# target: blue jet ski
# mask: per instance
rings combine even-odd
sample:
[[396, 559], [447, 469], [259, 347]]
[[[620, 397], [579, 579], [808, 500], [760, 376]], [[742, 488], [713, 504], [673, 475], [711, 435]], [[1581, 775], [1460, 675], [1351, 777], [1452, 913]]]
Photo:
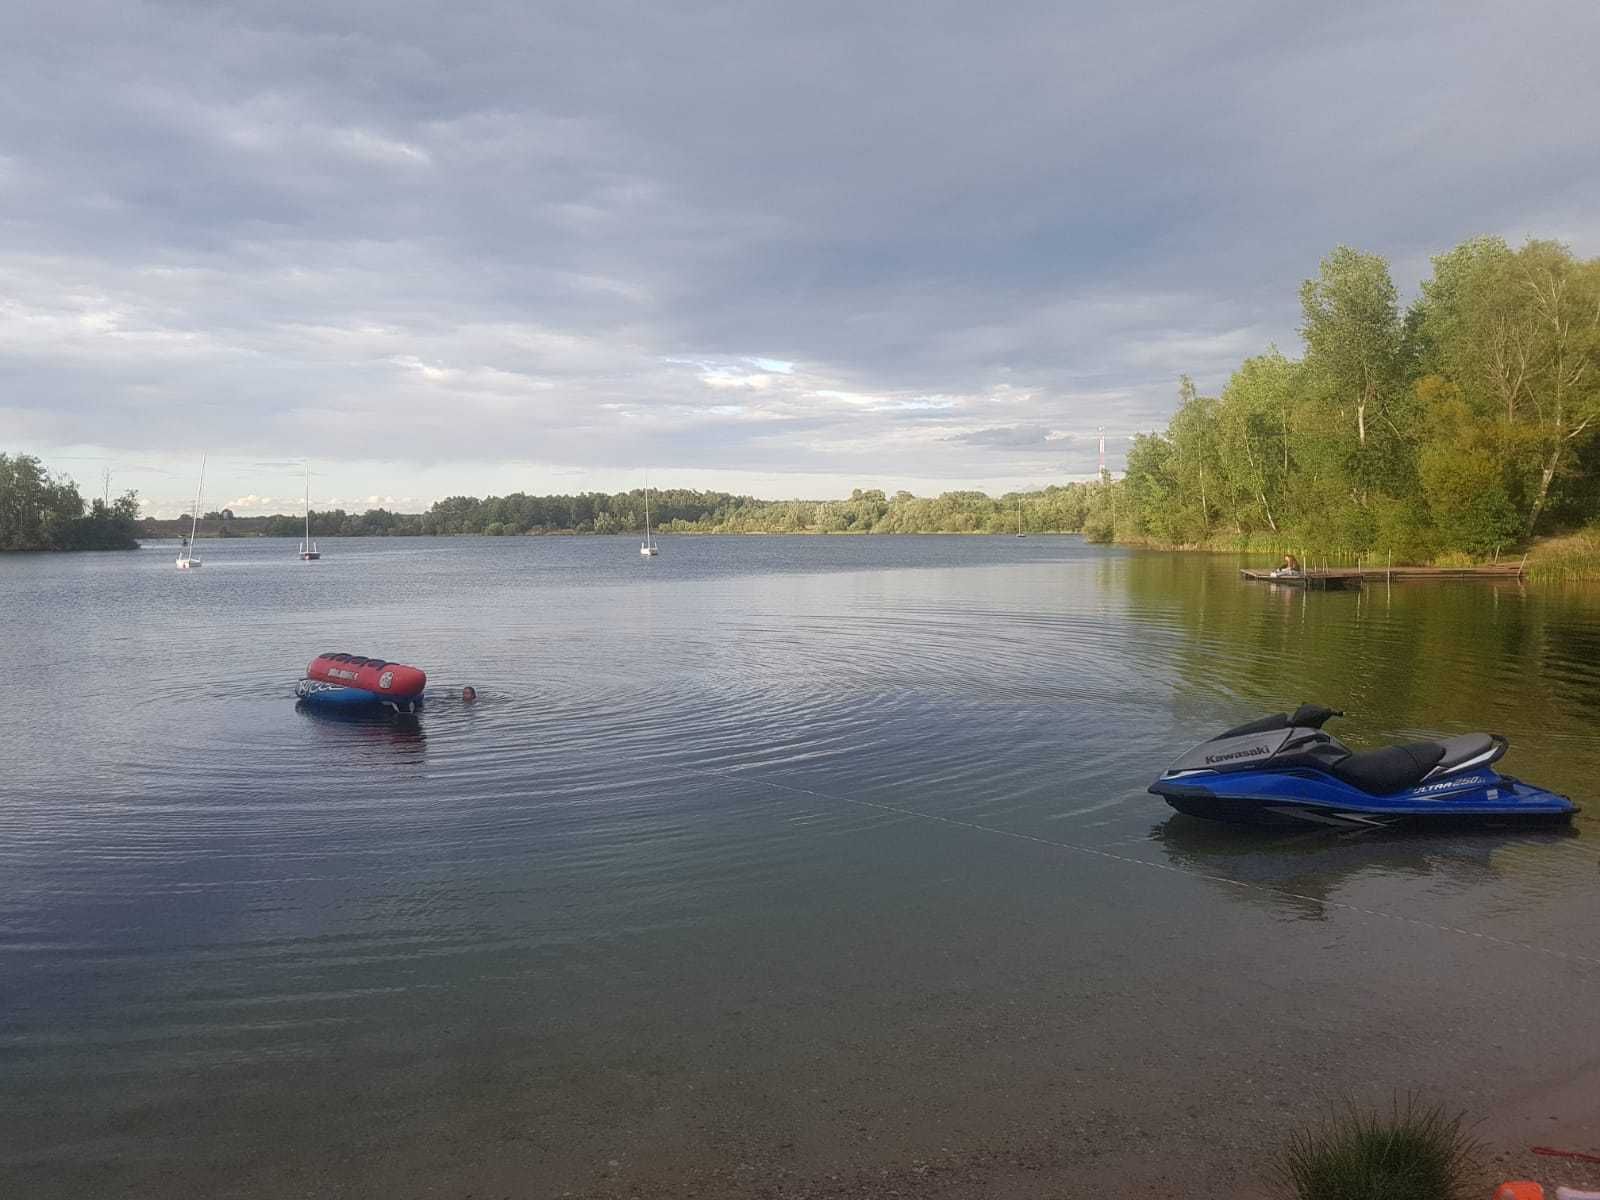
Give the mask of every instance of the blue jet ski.
[[1491, 767], [1509, 749], [1506, 738], [1481, 732], [1354, 753], [1320, 727], [1330, 718], [1345, 714], [1319, 705], [1303, 705], [1292, 714], [1274, 714], [1225, 731], [1187, 752], [1148, 788], [1180, 812], [1202, 818], [1255, 824], [1353, 827], [1456, 822], [1566, 823], [1578, 809], [1568, 798], [1503, 775]]

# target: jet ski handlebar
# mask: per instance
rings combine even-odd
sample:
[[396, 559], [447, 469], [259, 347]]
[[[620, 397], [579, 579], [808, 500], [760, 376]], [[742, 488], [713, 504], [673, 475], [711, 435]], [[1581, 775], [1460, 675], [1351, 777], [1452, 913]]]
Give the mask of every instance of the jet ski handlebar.
[[1303, 704], [1288, 718], [1291, 726], [1305, 728], [1320, 728], [1329, 719], [1335, 717], [1343, 717], [1346, 713], [1325, 706], [1312, 704]]
[[1332, 717], [1345, 715], [1342, 711], [1319, 705], [1303, 704], [1292, 714], [1281, 712], [1265, 716], [1215, 735], [1211, 740], [1216, 741], [1249, 734], [1292, 728], [1320, 729], [1323, 723]]

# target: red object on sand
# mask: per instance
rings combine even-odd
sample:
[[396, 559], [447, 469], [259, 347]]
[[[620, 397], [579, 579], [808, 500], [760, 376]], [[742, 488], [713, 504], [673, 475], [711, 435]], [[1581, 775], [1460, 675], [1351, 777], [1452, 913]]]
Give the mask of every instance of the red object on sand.
[[326, 683], [369, 691], [382, 698], [409, 699], [422, 693], [428, 680], [425, 672], [417, 667], [344, 653], [326, 653], [314, 658], [306, 670], [307, 677]]

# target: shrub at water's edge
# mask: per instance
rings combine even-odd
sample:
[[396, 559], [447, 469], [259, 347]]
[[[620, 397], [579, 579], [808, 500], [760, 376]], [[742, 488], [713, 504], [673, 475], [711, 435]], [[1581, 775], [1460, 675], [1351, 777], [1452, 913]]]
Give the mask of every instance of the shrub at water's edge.
[[98, 499], [87, 505], [71, 479], [58, 479], [45, 470], [36, 457], [0, 453], [0, 551], [36, 551], [137, 549], [136, 528], [139, 507], [137, 494], [131, 491], [109, 503]]
[[1464, 1131], [1462, 1115], [1450, 1116], [1440, 1105], [1420, 1105], [1413, 1096], [1401, 1104], [1398, 1098], [1387, 1115], [1351, 1106], [1315, 1127], [1294, 1135], [1278, 1159], [1278, 1174], [1288, 1194], [1299, 1200], [1456, 1200], [1466, 1196], [1474, 1168], [1482, 1154], [1482, 1145]]

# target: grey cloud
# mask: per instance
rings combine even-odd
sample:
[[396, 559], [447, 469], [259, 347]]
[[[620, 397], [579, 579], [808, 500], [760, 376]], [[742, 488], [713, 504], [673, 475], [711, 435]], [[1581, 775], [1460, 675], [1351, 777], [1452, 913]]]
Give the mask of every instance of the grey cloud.
[[[196, 441], [268, 461], [353, 439], [377, 457], [421, 463], [533, 462], [551, 480], [573, 470], [658, 463], [765, 474], [861, 471], [995, 482], [1094, 471], [1093, 448], [1033, 434], [1128, 433], [1163, 421], [1183, 370], [1213, 389], [1240, 358], [1274, 343], [1295, 350], [1296, 285], [1341, 240], [1387, 253], [1413, 278], [1432, 253], [1481, 230], [1531, 234], [1550, 218], [1595, 238], [1587, 201], [1600, 177], [1582, 121], [1546, 118], [1600, 109], [1600, 84], [1586, 62], [1600, 11], [1578, 0], [1525, 6], [1368, 3], [1318, 12], [1249, 0], [1193, 5], [758, 4], [107, 3], [65, 4], [10, 18], [0, 48], [0, 431], [35, 448], [97, 444], [135, 455]], [[241, 473], [232, 494], [267, 494]]]
[[1050, 430], [1041, 426], [1009, 426], [1005, 427], [989, 427], [951, 435], [949, 440], [968, 445], [1004, 450], [1023, 449], [1037, 449], [1045, 447], [1050, 442]]

